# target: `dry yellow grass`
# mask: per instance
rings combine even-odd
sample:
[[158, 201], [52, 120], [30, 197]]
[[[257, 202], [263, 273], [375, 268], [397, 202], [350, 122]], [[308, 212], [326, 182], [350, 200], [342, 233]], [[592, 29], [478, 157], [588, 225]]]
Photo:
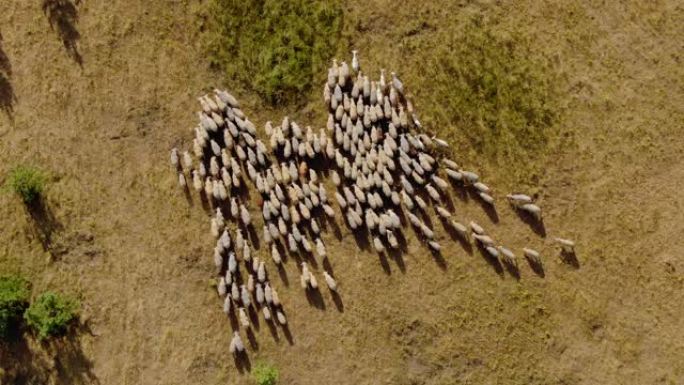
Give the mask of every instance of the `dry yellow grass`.
[[[577, 240], [580, 269], [562, 265], [549, 241], [540, 239], [500, 201], [498, 224], [492, 224], [476, 203], [455, 200], [458, 218], [476, 218], [506, 245], [538, 247], [544, 255], [546, 276], [540, 279], [525, 265], [520, 281], [496, 274], [475, 250], [471, 256], [455, 243], [444, 252], [445, 270], [417, 242], [412, 241], [402, 263], [387, 261], [391, 273], [386, 275], [375, 254], [359, 250], [345, 229], [341, 240], [325, 236], [345, 309], [339, 311], [326, 291], [324, 311], [311, 306], [297, 284], [280, 290], [289, 316], [293, 345], [280, 334], [277, 342], [263, 325], [257, 334], [259, 351], [250, 355], [278, 366], [282, 384], [481, 384], [677, 384], [684, 378], [681, 319], [684, 294], [680, 207], [683, 187], [684, 68], [681, 63], [684, 10], [675, 0], [648, 3], [537, 1], [440, 4], [411, 0], [401, 6], [380, 0], [347, 2], [340, 56], [352, 47], [360, 50], [366, 69], [399, 68], [405, 85], [428, 92], [431, 85], [420, 73], [430, 51], [421, 46], [463, 14], [480, 13], [497, 20], [503, 30], [523, 30], [532, 51], [550, 59], [565, 97], [560, 133], [547, 156], [532, 160], [542, 164], [536, 185], [549, 233]], [[50, 177], [46, 194], [52, 217], [36, 235], [35, 223], [15, 196], [0, 194], [0, 273], [20, 272], [32, 281], [36, 292], [57, 288], [79, 298], [84, 307], [85, 331], [55, 347], [41, 347], [30, 340], [23, 346], [0, 352], [5, 377], [17, 374], [65, 383], [138, 384], [250, 384], [249, 374], [239, 374], [228, 353], [229, 325], [208, 282], [213, 272], [207, 217], [196, 200], [190, 206], [178, 189], [167, 159], [171, 146], [187, 146], [199, 92], [223, 81], [209, 70], [200, 50], [194, 13], [198, 3], [114, 0], [106, 2], [83, 1], [77, 6], [78, 18], [72, 25], [78, 34], [57, 34], [38, 3], [9, 0], [0, 15], [2, 57], [11, 67], [11, 74], [0, 78], [3, 93], [10, 83], [13, 98], [0, 97], [0, 177], [17, 164], [30, 162], [47, 171]], [[257, 124], [289, 114], [305, 124], [323, 125], [317, 90], [303, 111], [265, 109], [253, 95], [235, 92]], [[479, 169], [499, 198], [511, 188], [507, 164], [475, 159], [464, 141], [454, 143], [465, 166]], [[48, 251], [38, 240], [52, 229]], [[65, 44], [60, 36], [78, 36], [77, 44]], [[417, 96], [416, 107], [423, 112], [425, 100]], [[292, 283], [296, 267], [286, 266]], [[436, 118], [422, 113], [427, 126]], [[59, 346], [70, 353], [58, 357]]]

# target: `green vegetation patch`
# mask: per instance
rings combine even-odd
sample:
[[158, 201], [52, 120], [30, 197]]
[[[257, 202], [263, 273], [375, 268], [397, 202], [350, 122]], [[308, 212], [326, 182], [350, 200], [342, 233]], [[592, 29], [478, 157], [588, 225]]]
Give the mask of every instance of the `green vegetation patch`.
[[497, 164], [511, 166], [512, 178], [517, 181], [528, 179], [539, 165], [535, 161], [544, 152], [552, 136], [553, 128], [559, 117], [558, 100], [555, 89], [555, 76], [544, 58], [534, 54], [524, 38], [520, 34], [501, 32], [496, 25], [490, 25], [480, 16], [469, 19], [460, 31], [451, 31], [442, 36], [440, 45], [434, 54], [428, 55], [428, 63], [425, 67], [425, 84], [429, 84], [424, 97], [430, 100], [425, 113], [434, 119], [434, 127], [438, 134], [453, 142], [468, 145], [472, 155], [483, 155]]
[[331, 0], [210, 0], [207, 6], [208, 27], [204, 36], [212, 65], [223, 70], [227, 79], [237, 81], [247, 88], [257, 92], [262, 98], [273, 104], [293, 102], [302, 98], [301, 94], [309, 90], [316, 74], [325, 75], [327, 60], [335, 51], [342, 23], [342, 11], [338, 2]]
[[41, 195], [45, 188], [45, 176], [39, 169], [29, 166], [19, 166], [10, 171], [5, 187], [20, 196], [24, 203], [28, 205], [34, 203]]
[[9, 338], [12, 332], [17, 330], [23, 314], [29, 303], [30, 291], [29, 285], [27, 281], [20, 277], [12, 276], [2, 276], [0, 279], [0, 339], [5, 339]]
[[57, 336], [65, 333], [70, 323], [78, 317], [77, 311], [79, 306], [77, 301], [53, 292], [45, 292], [36, 299], [25, 312], [24, 317], [27, 323], [37, 334], [40, 339], [44, 339], [53, 336]]
[[278, 369], [273, 366], [263, 362], [257, 362], [252, 371], [252, 375], [258, 385], [276, 385], [279, 375]]

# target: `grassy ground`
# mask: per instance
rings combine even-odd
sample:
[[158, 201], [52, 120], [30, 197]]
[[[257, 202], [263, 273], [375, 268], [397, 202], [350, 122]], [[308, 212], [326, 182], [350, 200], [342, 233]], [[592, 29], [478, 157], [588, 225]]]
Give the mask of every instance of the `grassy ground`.
[[[312, 307], [298, 286], [276, 282], [288, 310], [293, 346], [280, 334], [277, 341], [264, 326], [256, 333], [260, 349], [250, 357], [277, 366], [281, 384], [379, 384], [607, 384], [611, 383], [677, 384], [684, 378], [681, 319], [683, 299], [681, 221], [683, 165], [684, 71], [681, 62], [684, 10], [677, 2], [633, 3], [581, 1], [459, 2], [442, 3], [409, 0], [399, 8], [393, 1], [346, 1], [337, 52], [339, 58], [358, 48], [367, 71], [397, 70], [410, 90], [427, 129], [449, 131], [459, 161], [482, 174], [500, 197], [520, 183], [539, 196], [549, 236], [562, 235], [578, 241], [579, 270], [559, 262], [556, 250], [500, 202], [496, 224], [471, 200], [454, 199], [458, 218], [478, 220], [505, 244], [518, 248], [528, 245], [541, 249], [546, 260], [543, 279], [524, 266], [520, 281], [496, 273], [475, 250], [471, 255], [455, 243], [444, 253], [445, 267], [441, 267], [414, 240], [402, 261], [388, 260], [388, 275], [375, 254], [359, 250], [346, 230], [339, 241], [330, 233], [325, 239], [341, 289], [343, 310], [324, 292], [325, 310]], [[19, 272], [31, 280], [35, 292], [57, 290], [79, 298], [83, 308], [83, 332], [59, 342], [68, 355], [30, 340], [0, 353], [6, 376], [20, 375], [62, 383], [175, 384], [251, 383], [250, 375], [238, 372], [228, 354], [229, 326], [207, 281], [212, 275], [208, 218], [196, 199], [189, 204], [178, 190], [167, 160], [171, 146], [187, 146], [199, 93], [223, 82], [221, 73], [212, 71], [201, 44], [199, 16], [205, 3], [179, 0], [171, 2], [114, 0], [104, 3], [82, 1], [70, 12], [46, 15], [38, 3], [10, 0], [0, 17], [0, 183], [16, 164], [34, 164], [47, 172], [46, 209], [37, 217], [26, 211], [18, 197], [0, 195], [0, 274]], [[542, 132], [540, 150], [520, 160], [519, 143], [494, 135], [477, 148], [463, 125], [452, 122], [451, 95], [432, 64], [445, 53], [444, 40], [459, 41], [465, 23], [481, 15], [497, 39], [514, 41], [512, 55], [538, 72], [556, 116]], [[250, 118], [259, 124], [288, 114], [305, 124], [323, 126], [319, 88], [315, 85], [301, 107], [268, 108], [253, 92], [234, 89]], [[511, 171], [515, 161], [524, 163], [524, 172]], [[291, 281], [297, 276], [293, 264], [286, 266]]]

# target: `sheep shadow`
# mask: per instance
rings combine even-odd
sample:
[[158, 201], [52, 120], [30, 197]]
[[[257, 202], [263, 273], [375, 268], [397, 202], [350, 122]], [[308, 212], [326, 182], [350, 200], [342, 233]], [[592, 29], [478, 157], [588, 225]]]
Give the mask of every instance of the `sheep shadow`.
[[541, 262], [536, 261], [528, 257], [525, 257], [527, 260], [530, 267], [536, 275], [537, 274], [539, 277], [544, 278], [545, 276], [545, 271]]
[[492, 204], [488, 203], [481, 198], [476, 190], [469, 189], [468, 192], [472, 197], [477, 202], [488, 217], [495, 224], [499, 222], [499, 218], [498, 213], [495, 206], [496, 201]]
[[290, 330], [288, 324], [284, 324], [286, 325], [282, 325], [283, 332], [287, 340], [290, 345], [294, 345], [294, 340]]
[[318, 289], [307, 288], [305, 292], [309, 304], [320, 310], [325, 310], [326, 306], [322, 296], [320, 290]]
[[344, 305], [342, 301], [341, 297], [337, 291], [332, 291], [331, 289], [330, 293], [334, 303], [338, 312], [343, 313], [344, 311]]
[[485, 248], [482, 244], [478, 242], [476, 246], [480, 253], [483, 258], [494, 270], [500, 277], [503, 277], [504, 272], [504, 268], [498, 259], [491, 256], [489, 254]]
[[443, 220], [442, 222], [444, 228], [451, 239], [457, 241], [466, 252], [470, 255], [472, 255], [473, 251], [472, 245], [467, 237], [460, 234], [449, 224]]
[[26, 205], [25, 208], [32, 224], [31, 229], [33, 236], [37, 238], [45, 251], [52, 253], [51, 246], [54, 233], [62, 230], [63, 226], [57, 219], [43, 196], [39, 195], [34, 201]]
[[12, 121], [14, 109], [14, 105], [17, 99], [11, 82], [12, 70], [11, 64], [7, 55], [3, 49], [2, 44], [3, 38], [0, 33], [0, 108]]
[[536, 217], [529, 213], [525, 211], [517, 209], [518, 208], [512, 207], [518, 217], [526, 224], [532, 229], [532, 231], [544, 239], [547, 236], [546, 231], [544, 223], [542, 218], [537, 219]]
[[248, 355], [245, 350], [241, 352], [237, 352], [233, 355], [233, 359], [236, 367], [239, 373], [243, 374], [251, 371], [251, 362]]
[[580, 269], [580, 264], [575, 251], [573, 249], [572, 251], [562, 250], [560, 254], [560, 257], [563, 262], [567, 264], [576, 269]]
[[251, 346], [255, 351], [259, 351], [259, 345], [253, 330], [249, 327], [246, 331], [247, 338]]
[[387, 256], [385, 252], [380, 252], [379, 254], [378, 252], [379, 262], [383, 270], [387, 275], [391, 275], [391, 268], [388, 262]]
[[72, 0], [43, 0], [42, 5], [42, 9], [49, 21], [51, 28], [57, 32], [58, 36], [62, 42], [69, 57], [77, 63], [81, 68], [83, 65], [83, 59], [78, 49], [78, 42], [81, 36], [76, 27], [78, 20], [78, 11], [76, 6], [80, 4], [80, 0], [75, 0], [73, 3]]
[[434, 260], [437, 265], [441, 270], [446, 271], [448, 267], [448, 266], [441, 251], [435, 250], [430, 248], [430, 251]]
[[43, 342], [38, 341], [28, 334], [20, 334], [14, 339], [0, 347], [0, 354], [4, 356], [5, 350], [8, 354], [8, 359], [0, 361], [0, 366], [5, 372], [6, 377], [2, 378], [13, 384], [30, 384], [47, 383], [85, 385], [99, 385], [100, 381], [93, 371], [93, 362], [86, 357], [82, 347], [81, 336], [87, 333], [91, 336], [95, 336], [87, 324], [79, 323], [68, 328], [65, 335]]
[[515, 264], [510, 263], [504, 260], [502, 264], [508, 273], [517, 280], [519, 281], [521, 278], [519, 267]]
[[[403, 254], [401, 249], [402, 245], [400, 240], [400, 249], [388, 249], [388, 253], [390, 257], [394, 260], [399, 269], [401, 273], [405, 273], [406, 272], [406, 268], [405, 263], [403, 259]], [[400, 239], [402, 238], [398, 237], [396, 238]], [[405, 240], [404, 243], [405, 245]]]

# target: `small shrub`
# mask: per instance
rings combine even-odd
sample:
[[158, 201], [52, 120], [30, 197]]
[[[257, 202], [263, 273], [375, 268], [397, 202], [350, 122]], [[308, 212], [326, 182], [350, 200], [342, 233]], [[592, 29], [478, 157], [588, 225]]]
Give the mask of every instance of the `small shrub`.
[[330, 57], [335, 52], [342, 21], [342, 11], [338, 2], [333, 0], [211, 0], [207, 6], [208, 27], [204, 35], [205, 45], [208, 50], [211, 64], [223, 70], [227, 79], [236, 80], [249, 89], [256, 91], [262, 98], [273, 104], [302, 100], [302, 93], [310, 89], [315, 74], [323, 73]]
[[69, 324], [77, 318], [78, 303], [74, 300], [52, 292], [45, 292], [36, 299], [25, 312], [24, 316], [28, 325], [34, 329], [40, 339], [44, 339], [53, 336], [57, 336], [65, 333]]
[[28, 307], [30, 292], [28, 282], [22, 278], [14, 276], [2, 276], [0, 279], [0, 339], [6, 339], [10, 337], [12, 331], [18, 327], [25, 309]]
[[44, 190], [45, 184], [45, 177], [41, 171], [33, 167], [27, 166], [18, 166], [10, 172], [6, 185], [7, 188], [19, 195], [25, 204], [29, 204], [34, 203]]
[[258, 362], [255, 366], [252, 371], [253, 378], [255, 379], [258, 385], [275, 385], [278, 379], [279, 374], [277, 369], [273, 366], [263, 362]]

